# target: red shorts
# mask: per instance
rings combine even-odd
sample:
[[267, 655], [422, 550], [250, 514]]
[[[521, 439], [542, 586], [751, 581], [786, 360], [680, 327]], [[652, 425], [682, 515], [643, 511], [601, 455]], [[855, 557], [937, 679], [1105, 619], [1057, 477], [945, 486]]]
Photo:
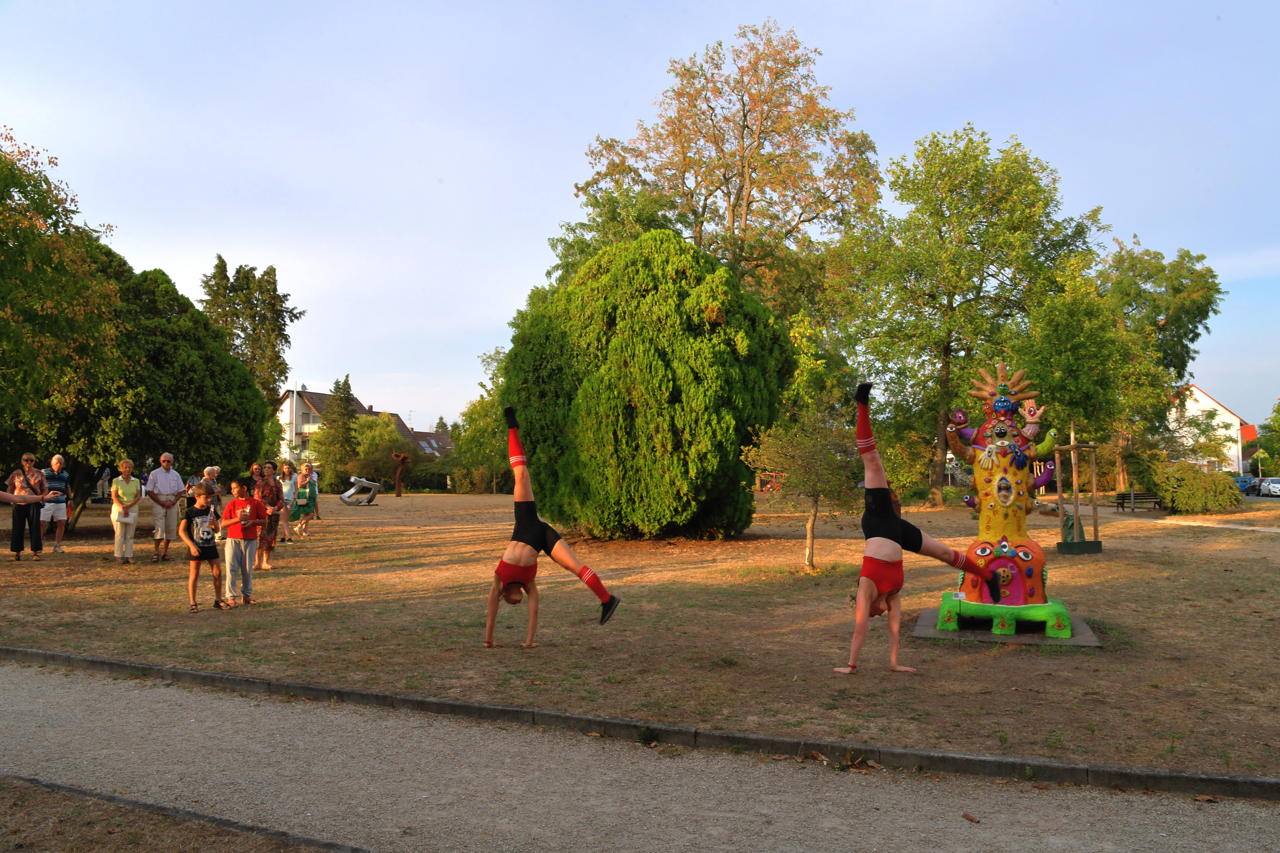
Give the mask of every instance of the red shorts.
[[904, 583], [903, 560], [887, 561], [865, 555], [863, 559], [861, 576], [872, 580], [876, 587], [879, 595], [889, 595], [900, 591]]
[[510, 564], [500, 559], [495, 573], [502, 584], [517, 583], [527, 584], [535, 579], [537, 571], [537, 564], [522, 566]]

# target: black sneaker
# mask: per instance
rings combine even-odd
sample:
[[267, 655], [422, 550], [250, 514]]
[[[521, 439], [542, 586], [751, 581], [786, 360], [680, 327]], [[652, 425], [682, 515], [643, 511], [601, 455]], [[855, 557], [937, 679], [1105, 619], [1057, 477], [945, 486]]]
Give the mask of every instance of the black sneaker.
[[601, 615], [599, 624], [603, 625], [609, 620], [620, 602], [620, 598], [611, 595], [609, 599], [601, 604]]
[[862, 383], [857, 386], [854, 396], [855, 401], [864, 405], [869, 403], [870, 395], [873, 385], [872, 383]]
[[515, 408], [508, 406], [503, 408], [503, 412], [507, 425], [509, 429], [515, 429], [519, 427], [516, 419]]

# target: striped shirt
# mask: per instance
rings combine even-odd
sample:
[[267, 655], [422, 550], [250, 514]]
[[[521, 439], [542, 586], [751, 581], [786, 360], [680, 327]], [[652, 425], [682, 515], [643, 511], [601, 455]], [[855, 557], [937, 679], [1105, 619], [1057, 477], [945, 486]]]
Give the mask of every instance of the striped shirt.
[[56, 472], [51, 468], [47, 468], [42, 471], [49, 490], [62, 493], [51, 498], [46, 503], [55, 504], [66, 504], [69, 493], [69, 477], [65, 468], [60, 472]]

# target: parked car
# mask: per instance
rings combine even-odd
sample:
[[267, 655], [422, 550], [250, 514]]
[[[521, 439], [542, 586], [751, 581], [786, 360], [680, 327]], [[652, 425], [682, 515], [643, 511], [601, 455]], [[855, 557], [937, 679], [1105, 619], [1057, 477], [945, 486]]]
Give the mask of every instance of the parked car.
[[1269, 477], [1260, 479], [1258, 486], [1258, 495], [1263, 496], [1280, 497], [1280, 477]]
[[1255, 477], [1247, 476], [1238, 476], [1232, 477], [1240, 490], [1244, 495], [1256, 494], [1257, 490], [1257, 482]]

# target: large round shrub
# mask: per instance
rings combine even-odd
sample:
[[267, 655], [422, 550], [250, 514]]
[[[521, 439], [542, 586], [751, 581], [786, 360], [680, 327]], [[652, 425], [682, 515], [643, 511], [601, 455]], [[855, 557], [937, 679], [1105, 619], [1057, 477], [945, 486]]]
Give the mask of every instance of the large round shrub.
[[1143, 471], [1145, 483], [1161, 500], [1165, 507], [1172, 512], [1182, 514], [1198, 514], [1218, 512], [1236, 508], [1244, 502], [1241, 493], [1231, 476], [1220, 472], [1208, 471], [1188, 462], [1156, 462]]
[[503, 400], [518, 408], [540, 513], [600, 538], [678, 534], [719, 537], [737, 535], [750, 524], [753, 507], [750, 472], [739, 456], [753, 429], [769, 427], [776, 416], [779, 396], [794, 366], [785, 328], [757, 299], [744, 292], [730, 271], [671, 232], [655, 231], [603, 250], [566, 285], [536, 291], [513, 322], [512, 348], [503, 364]]

